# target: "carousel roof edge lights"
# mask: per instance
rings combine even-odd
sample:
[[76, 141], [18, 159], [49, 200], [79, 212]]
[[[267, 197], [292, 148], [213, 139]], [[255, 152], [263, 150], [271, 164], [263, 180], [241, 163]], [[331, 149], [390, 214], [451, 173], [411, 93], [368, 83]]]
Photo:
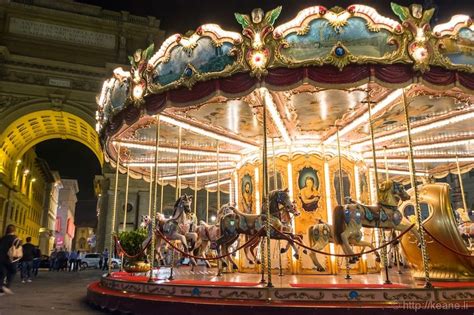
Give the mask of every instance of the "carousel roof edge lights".
[[[295, 106], [289, 108], [283, 104], [299, 93], [327, 91], [330, 98], [332, 89], [341, 89], [351, 96], [361, 92], [369, 94], [377, 87], [369, 99], [358, 99], [359, 104], [370, 102], [376, 103], [374, 115], [381, 117], [401, 99], [402, 90], [409, 86], [408, 96], [442, 98], [451, 97], [466, 105], [458, 111], [446, 113], [450, 120], [441, 115], [414, 123], [414, 132], [440, 127], [436, 119], [452, 124], [470, 119], [474, 81], [474, 26], [469, 15], [455, 15], [449, 21], [433, 26], [429, 24], [434, 10], [424, 10], [420, 5], [402, 6], [392, 3], [391, 7], [397, 18], [385, 17], [369, 6], [353, 4], [346, 8], [314, 6], [302, 10], [291, 20], [280, 24], [276, 23], [282, 9], [278, 7], [268, 12], [256, 8], [250, 15], [236, 13], [235, 18], [242, 27], [242, 33], [227, 31], [215, 24], [206, 24], [199, 27], [190, 35], [175, 34], [169, 37], [156, 50], [153, 45], [130, 56], [131, 69], [116, 68], [113, 72], [113, 76], [105, 81], [97, 101], [97, 129], [105, 147], [105, 160], [116, 163], [117, 143], [123, 143], [125, 163], [148, 170], [151, 162], [145, 159], [126, 160], [132, 147], [139, 152], [153, 150], [154, 140], [148, 133], [126, 129], [140, 122], [140, 128], [152, 125], [158, 115], [162, 117], [162, 125], [179, 128], [225, 144], [220, 156], [239, 166], [244, 161], [256, 161], [259, 155], [258, 151], [262, 142], [238, 132], [230, 132], [221, 126], [211, 125], [188, 114], [185, 110], [193, 110], [206, 103], [220, 104], [232, 101], [252, 103], [252, 111], [257, 123], [261, 122], [261, 112], [257, 105], [265, 102], [270, 115], [271, 138], [276, 140], [276, 151], [288, 155], [288, 146], [292, 152], [319, 152], [326, 157], [336, 137], [334, 125], [345, 120], [341, 127], [342, 154], [363, 161], [368, 136], [353, 140], [346, 140], [367, 118], [368, 113], [359, 106], [351, 106], [349, 111], [335, 120], [334, 124], [316, 135], [301, 129], [303, 123], [294, 118]], [[208, 146], [189, 142], [183, 141], [183, 149], [190, 156], [208, 156], [216, 160]], [[378, 138], [376, 143], [396, 139], [399, 129], [387, 127], [380, 135], [387, 134], [386, 138]], [[174, 141], [170, 139], [158, 151], [171, 153], [176, 151], [176, 144], [168, 145]], [[415, 138], [415, 146], [431, 148], [436, 145], [430, 137], [425, 143]], [[403, 144], [394, 142], [394, 147], [388, 149], [404, 154]], [[304, 137], [322, 148], [305, 148]], [[135, 178], [147, 176], [140, 170], [131, 170]], [[449, 135], [439, 141], [456, 143]], [[165, 156], [162, 165], [172, 164], [172, 160]], [[147, 141], [136, 143], [137, 134]], [[418, 84], [427, 88], [423, 91], [417, 89]], [[201, 160], [198, 164], [207, 165], [208, 161]], [[204, 168], [203, 173], [211, 171]]]

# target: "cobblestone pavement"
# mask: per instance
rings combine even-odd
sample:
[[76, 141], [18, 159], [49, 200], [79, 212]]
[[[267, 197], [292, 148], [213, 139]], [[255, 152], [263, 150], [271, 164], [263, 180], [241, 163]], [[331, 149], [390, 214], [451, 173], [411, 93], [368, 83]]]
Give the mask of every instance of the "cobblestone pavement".
[[90, 307], [85, 300], [87, 285], [95, 280], [100, 279], [101, 271], [97, 270], [89, 270], [78, 272], [50, 272], [45, 270], [40, 272], [37, 278], [33, 279], [32, 283], [21, 284], [18, 272], [12, 288], [15, 294], [11, 295], [0, 296], [0, 315], [19, 315], [42, 314], [100, 314], [104, 315], [104, 313]]

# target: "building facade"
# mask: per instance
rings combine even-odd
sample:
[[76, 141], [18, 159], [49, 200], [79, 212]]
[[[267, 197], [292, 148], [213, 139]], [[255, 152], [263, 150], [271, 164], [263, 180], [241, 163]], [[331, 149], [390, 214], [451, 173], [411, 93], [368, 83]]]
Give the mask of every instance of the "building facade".
[[77, 180], [71, 179], [63, 179], [61, 180], [63, 187], [59, 192], [57, 213], [55, 231], [55, 238], [56, 248], [62, 248], [70, 251], [72, 248], [75, 231], [74, 219], [77, 200], [76, 194], [79, 192], [78, 184]]
[[[96, 97], [99, 93], [104, 78], [117, 66], [122, 66], [125, 70], [129, 64], [127, 56], [132, 55], [135, 50], [153, 44], [158, 45], [163, 41], [164, 33], [159, 27], [159, 20], [153, 17], [142, 17], [133, 15], [125, 11], [117, 12], [105, 10], [98, 6], [78, 3], [68, 0], [45, 1], [41, 0], [0, 0], [0, 227], [3, 231], [7, 222], [15, 222], [25, 215], [25, 224], [34, 225], [32, 220], [26, 221], [29, 214], [29, 206], [22, 190], [27, 189], [17, 182], [19, 174], [27, 168], [17, 164], [24, 154], [38, 143], [50, 139], [58, 138], [74, 140], [82, 143], [95, 153], [99, 161], [103, 164], [103, 157], [95, 127]], [[46, 228], [46, 224], [38, 224], [41, 228]], [[27, 234], [27, 230], [22, 230], [22, 234]], [[10, 220], [11, 210], [14, 214]], [[25, 178], [33, 178], [30, 174]]]
[[94, 228], [85, 226], [77, 226], [76, 229], [74, 240], [74, 250], [75, 250], [83, 252], [91, 252], [95, 251], [95, 245], [93, 240], [95, 236], [94, 232]]

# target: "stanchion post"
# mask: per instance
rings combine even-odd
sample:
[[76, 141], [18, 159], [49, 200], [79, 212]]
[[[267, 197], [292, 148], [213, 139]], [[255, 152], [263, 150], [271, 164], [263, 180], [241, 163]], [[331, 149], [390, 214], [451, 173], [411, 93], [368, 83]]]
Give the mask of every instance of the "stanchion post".
[[[271, 258], [271, 219], [269, 203], [269, 190], [268, 169], [267, 130], [267, 107], [265, 99], [263, 105], [263, 154], [262, 158], [263, 176], [263, 209], [266, 210], [266, 214], [267, 218], [266, 223], [266, 243], [267, 255], [266, 259], [267, 275], [267, 287], [273, 287], [272, 281]], [[269, 93], [268, 90], [264, 92]]]
[[456, 164], [458, 176], [458, 179], [461, 190], [462, 199], [463, 207], [465, 211], [468, 211], [467, 203], [466, 201], [463, 182], [461, 171], [460, 168], [459, 159], [457, 155], [456, 156]]
[[[275, 190], [279, 189], [278, 184], [277, 174], [276, 165], [276, 158], [275, 149], [274, 138], [272, 138], [272, 154], [273, 174], [274, 190]], [[279, 276], [283, 276], [282, 261], [281, 245], [281, 241], [279, 239], [277, 242], [278, 251], [277, 252], [278, 256], [279, 268]]]
[[117, 150], [116, 169], [115, 178], [114, 197], [112, 213], [110, 240], [110, 245], [108, 261], [108, 274], [106, 275], [110, 276], [112, 272], [112, 254], [113, 250], [115, 229], [116, 213], [117, 207], [118, 189], [119, 169], [120, 165], [120, 161], [121, 143], [118, 143]]
[[[177, 163], [176, 168], [175, 197], [177, 201], [180, 196], [180, 180], [179, 176], [180, 172], [181, 147], [182, 139], [182, 128], [180, 125], [178, 132], [178, 146]], [[172, 258], [170, 271], [170, 275], [168, 279], [170, 281], [174, 279], [174, 255], [175, 251], [173, 247], [172, 250]]]
[[[130, 179], [129, 175], [130, 167], [129, 163], [127, 163], [126, 180], [125, 196], [124, 209], [123, 225], [122, 230], [124, 232], [126, 231], [127, 219], [128, 202], [129, 186], [129, 179]], [[121, 257], [121, 271], [123, 271], [124, 259], [124, 255], [122, 252]]]
[[407, 137], [409, 149], [409, 158], [410, 172], [411, 184], [413, 189], [415, 200], [415, 208], [416, 216], [418, 227], [418, 232], [420, 237], [422, 256], [422, 260], [424, 269], [425, 279], [425, 288], [432, 288], [432, 285], [430, 281], [429, 266], [429, 258], [426, 246], [426, 243], [424, 231], [422, 224], [421, 209], [420, 209], [418, 188], [416, 182], [416, 169], [414, 161], [412, 141], [411, 134], [411, 126], [409, 116], [408, 108], [409, 104], [407, 103], [406, 96], [406, 92], [403, 88], [403, 102], [405, 118], [407, 133]]

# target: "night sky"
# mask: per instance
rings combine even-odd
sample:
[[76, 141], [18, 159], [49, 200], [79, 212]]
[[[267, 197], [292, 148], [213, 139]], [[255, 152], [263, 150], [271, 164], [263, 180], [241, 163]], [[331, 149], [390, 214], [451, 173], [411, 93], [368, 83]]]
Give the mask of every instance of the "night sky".
[[[232, 14], [236, 12], [249, 14], [253, 8], [261, 7], [265, 11], [272, 9], [279, 5], [284, 7], [276, 23], [281, 23], [291, 20], [301, 10], [309, 6], [320, 5], [330, 8], [337, 5], [344, 8], [352, 4], [358, 3], [374, 7], [381, 14], [399, 20], [390, 9], [390, 0], [279, 0], [211, 0], [173, 0], [169, 1], [155, 0], [111, 0], [80, 0], [80, 2], [97, 5], [107, 9], [119, 11], [124, 10], [136, 15], [147, 16], [154, 16], [161, 20], [161, 28], [169, 35], [176, 33], [185, 33], [189, 30], [195, 30], [198, 26], [208, 23], [215, 23], [227, 30], [240, 32], [241, 28]], [[440, 0], [394, 0], [398, 4], [407, 6], [413, 3], [419, 3], [427, 7], [433, 7], [433, 3], [438, 9], [434, 19], [438, 19], [437, 23], [447, 22], [452, 15], [459, 14], [467, 14], [472, 16], [474, 9], [474, 1], [470, 0], [464, 1]]]
[[[217, 23], [226, 30], [241, 32], [240, 26], [235, 20], [233, 13], [236, 12], [249, 14], [252, 9], [259, 7], [266, 11], [282, 5], [283, 9], [277, 23], [283, 23], [293, 18], [301, 10], [309, 6], [320, 5], [330, 8], [336, 5], [344, 7], [354, 3], [366, 4], [375, 8], [380, 14], [397, 19], [390, 9], [390, 1], [384, 0], [340, 0], [336, 1], [322, 0], [318, 1], [312, 0], [287, 1], [279, 0], [221, 0], [217, 1], [203, 0], [196, 1], [188, 0], [155, 1], [149, 0], [138, 0], [128, 1], [122, 0], [106, 1], [80, 0], [80, 2], [101, 6], [106, 9], [118, 11], [124, 10], [140, 16], [154, 16], [161, 21], [161, 28], [169, 35], [176, 33], [185, 33], [189, 30], [194, 30], [200, 25], [208, 23]], [[96, 219], [95, 208], [95, 198], [93, 190], [93, 176], [101, 173], [99, 162], [93, 153], [87, 147], [74, 141], [57, 139], [44, 142], [37, 145], [37, 154], [48, 161], [52, 170], [58, 170], [63, 178], [76, 178], [79, 182], [80, 191], [78, 195], [79, 201], [76, 210], [76, 220], [77, 224], [92, 222]], [[427, 7], [437, 6], [437, 11], [434, 18], [436, 23], [447, 22], [452, 15], [459, 14], [467, 14], [472, 16], [474, 9], [474, 1], [430, 0], [421, 1], [403, 0], [396, 0], [399, 4], [407, 6], [415, 2], [423, 4]]]
[[39, 157], [47, 161], [51, 170], [55, 170], [59, 171], [61, 178], [70, 179], [77, 179], [79, 186], [79, 193], [77, 194], [78, 202], [76, 206], [76, 211], [75, 224], [94, 224], [96, 220], [96, 201], [93, 184], [94, 176], [101, 173], [100, 163], [94, 153], [86, 146], [78, 142], [70, 140], [54, 139], [39, 143], [36, 147], [36, 152]]

